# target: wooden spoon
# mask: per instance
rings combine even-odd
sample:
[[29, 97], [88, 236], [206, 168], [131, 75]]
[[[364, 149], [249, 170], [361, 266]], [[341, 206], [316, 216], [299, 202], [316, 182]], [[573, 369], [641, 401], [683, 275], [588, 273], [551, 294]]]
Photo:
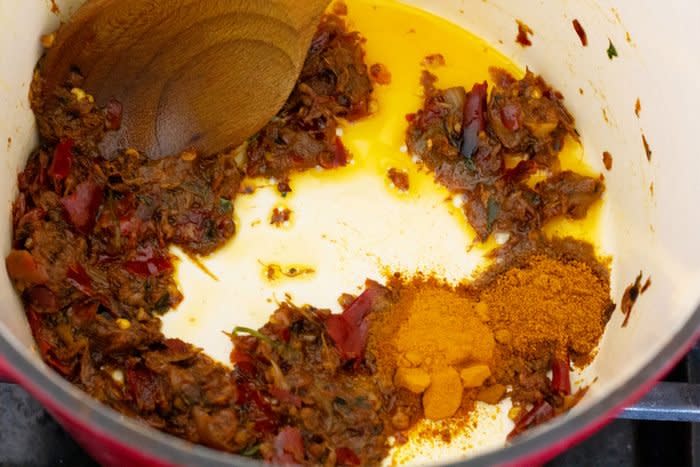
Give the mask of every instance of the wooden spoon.
[[44, 96], [52, 96], [56, 87], [66, 84], [71, 72], [77, 69], [85, 79], [82, 88], [94, 97], [98, 105], [105, 106], [112, 98], [122, 104], [124, 110], [121, 130], [107, 132], [101, 148], [106, 157], [118, 150], [132, 147], [143, 151], [151, 158], [168, 156], [190, 148], [209, 154], [241, 143], [260, 129], [278, 112], [290, 94], [299, 75], [312, 38], [328, 0], [88, 0], [56, 34], [54, 45], [48, 50], [41, 66], [45, 81]]

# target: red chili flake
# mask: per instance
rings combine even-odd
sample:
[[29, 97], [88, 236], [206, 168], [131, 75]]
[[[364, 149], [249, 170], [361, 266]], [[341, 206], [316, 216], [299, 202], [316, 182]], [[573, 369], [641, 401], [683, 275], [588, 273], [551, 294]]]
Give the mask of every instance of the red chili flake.
[[622, 297], [621, 302], [621, 310], [625, 317], [621, 327], [626, 327], [628, 323], [634, 305], [639, 296], [641, 288], [642, 273], [641, 271], [636, 278], [633, 284], [629, 285], [625, 290]]
[[463, 156], [470, 159], [478, 148], [479, 140], [479, 133], [485, 129], [485, 116], [486, 102], [488, 86], [486, 82], [474, 85], [466, 97], [466, 103], [464, 108], [463, 131], [462, 135], [463, 139], [460, 151]]
[[554, 417], [554, 409], [547, 401], [542, 401], [537, 404], [528, 412], [518, 420], [513, 429], [507, 436], [507, 441], [510, 441], [520, 434], [533, 427], [541, 424], [549, 420]]
[[285, 198], [288, 193], [292, 192], [292, 190], [288, 180], [284, 180], [279, 182], [278, 181], [277, 188], [278, 192]]
[[345, 447], [341, 447], [335, 449], [336, 457], [336, 464], [344, 466], [361, 465], [361, 460], [357, 455], [352, 449]]
[[87, 296], [92, 296], [94, 291], [93, 289], [92, 280], [82, 265], [77, 263], [69, 267], [66, 274], [68, 283]]
[[133, 367], [128, 369], [125, 376], [127, 391], [141, 412], [153, 412], [165, 398], [162, 387], [157, 375], [149, 369], [140, 367]]
[[611, 153], [607, 151], [603, 152], [603, 160], [604, 166], [609, 172], [612, 168], [613, 164], [613, 159]]
[[322, 154], [319, 158], [319, 164], [325, 169], [331, 169], [347, 165], [348, 161], [349, 155], [340, 138], [336, 138], [334, 144], [334, 151], [332, 154], [326, 153]]
[[575, 31], [579, 38], [581, 42], [582, 46], [586, 47], [588, 44], [587, 35], [584, 29], [578, 20], [579, 19], [574, 19], [572, 22]]
[[341, 139], [336, 137], [335, 144], [335, 155], [336, 167], [343, 166], [347, 165], [349, 158], [349, 154], [347, 150], [341, 140]]
[[36, 261], [32, 254], [25, 250], [12, 250], [6, 259], [6, 268], [9, 276], [15, 281], [29, 284], [38, 285], [47, 283], [49, 279], [48, 275], [44, 267]]
[[37, 311], [30, 306], [26, 312], [29, 325], [38, 348], [40, 354], [47, 364], [64, 376], [70, 376], [73, 372], [75, 365], [72, 363], [66, 363], [57, 358], [55, 354], [55, 347], [47, 338], [44, 333], [43, 319]]
[[53, 178], [57, 182], [64, 179], [69, 175], [73, 161], [73, 155], [74, 141], [70, 139], [63, 140], [56, 146], [51, 164], [48, 170], [48, 175]]
[[405, 118], [407, 122], [411, 123], [415, 120], [416, 116], [416, 114], [414, 113], [410, 113], [405, 115]]
[[92, 181], [87, 181], [79, 184], [76, 188], [74, 193], [68, 196], [63, 197], [60, 201], [66, 212], [71, 223], [81, 232], [87, 234], [92, 230], [96, 219], [96, 215], [102, 202], [104, 194], [102, 188]]
[[273, 210], [270, 221], [270, 224], [276, 226], [274, 227], [279, 227], [290, 220], [292, 212], [287, 208], [279, 208], [275, 207]]
[[275, 387], [271, 387], [269, 390], [270, 395], [281, 402], [284, 402], [293, 405], [299, 409], [302, 405], [302, 400], [297, 396], [286, 390]]
[[520, 107], [514, 104], [506, 104], [501, 108], [500, 113], [500, 117], [502, 122], [506, 129], [512, 131], [516, 131], [520, 129]]
[[98, 307], [98, 303], [93, 302], [91, 303], [75, 305], [72, 308], [72, 322], [79, 326], [84, 326], [94, 320], [97, 314]]
[[40, 313], [54, 313], [58, 311], [58, 303], [55, 295], [49, 288], [42, 286], [36, 286], [31, 289], [28, 294], [28, 300], [35, 308]]
[[[245, 405], [250, 420], [254, 421], [254, 429], [263, 434], [272, 433], [278, 427], [278, 422], [269, 402], [265, 399], [255, 385], [249, 381], [243, 381], [238, 384], [238, 390], [237, 403], [241, 405]], [[250, 373], [250, 375], [255, 376], [255, 372]], [[254, 368], [253, 363], [248, 365]]]
[[125, 269], [132, 273], [143, 277], [156, 276], [162, 273], [173, 271], [173, 265], [171, 259], [167, 256], [155, 251], [151, 245], [147, 247], [138, 249], [135, 257], [131, 260], [124, 262]]
[[641, 112], [642, 108], [641, 107], [641, 102], [639, 98], [637, 98], [635, 104], [635, 114], [639, 119]]
[[380, 290], [376, 287], [368, 287], [341, 315], [330, 315], [326, 321], [326, 329], [329, 335], [333, 340], [342, 357], [346, 360], [357, 360], [363, 357], [367, 342], [369, 324], [366, 318], [379, 294]]
[[526, 179], [535, 172], [539, 168], [535, 160], [530, 159], [528, 160], [523, 160], [519, 161], [517, 165], [511, 169], [507, 169], [505, 173], [504, 178], [508, 183], [517, 183], [522, 181]]
[[552, 381], [551, 386], [553, 391], [561, 395], [571, 395], [570, 368], [570, 364], [568, 355], [564, 358], [553, 357], [551, 362], [552, 372]]
[[139, 233], [143, 224], [143, 220], [139, 217], [135, 211], [119, 218], [119, 226], [120, 234], [124, 237], [128, 237]]
[[409, 178], [407, 173], [394, 168], [390, 168], [388, 172], [388, 177], [397, 189], [401, 191], [408, 191], [409, 187]]
[[123, 105], [116, 99], [110, 99], [105, 108], [105, 130], [115, 131], [120, 129], [122, 124], [123, 114]]
[[436, 67], [445, 66], [446, 62], [445, 58], [442, 54], [436, 53], [438, 54], [432, 54], [428, 55], [422, 60], [421, 64], [424, 66], [433, 68]]
[[532, 43], [529, 36], [534, 35], [533, 31], [530, 27], [520, 20], [516, 20], [518, 27], [518, 33], [516, 38], [516, 42], [522, 46], [527, 47], [532, 45]]
[[164, 339], [163, 343], [168, 349], [169, 353], [190, 353], [191, 350], [190, 345], [180, 339], [175, 338]]
[[387, 85], [391, 83], [392, 77], [391, 73], [386, 66], [380, 63], [377, 63], [370, 66], [369, 71], [370, 76], [377, 84], [382, 85]]
[[253, 358], [251, 357], [249, 353], [242, 351], [238, 348], [234, 347], [230, 354], [230, 360], [233, 365], [242, 370], [246, 372], [252, 368], [248, 367], [246, 368], [240, 367], [241, 363], [245, 366], [247, 364], [253, 364], [254, 362]]
[[652, 156], [652, 152], [649, 145], [647, 140], [644, 134], [642, 134], [642, 140], [647, 160], [651, 161]]
[[273, 464], [282, 465], [298, 464], [304, 461], [304, 444], [301, 432], [298, 427], [283, 427], [275, 438], [274, 443], [275, 454], [272, 460]]

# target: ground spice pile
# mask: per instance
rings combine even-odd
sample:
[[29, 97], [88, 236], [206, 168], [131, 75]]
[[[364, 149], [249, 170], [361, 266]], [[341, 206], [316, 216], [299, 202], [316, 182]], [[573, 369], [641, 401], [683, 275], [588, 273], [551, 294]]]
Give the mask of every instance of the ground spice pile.
[[427, 418], [436, 420], [446, 418], [455, 414], [463, 403], [463, 388], [480, 386], [490, 374], [489, 366], [493, 358], [495, 343], [493, 333], [487, 325], [483, 307], [467, 294], [461, 294], [447, 285], [431, 278], [417, 278], [407, 283], [396, 279], [391, 286], [399, 298], [389, 310], [372, 316], [368, 350], [375, 358], [380, 378], [384, 386], [394, 385], [401, 389], [422, 397], [422, 411]]
[[544, 353], [558, 351], [569, 351], [572, 359], [579, 365], [588, 363], [607, 323], [606, 310], [610, 303], [609, 294], [609, 284], [607, 278], [597, 276], [590, 266], [580, 261], [564, 261], [543, 255], [533, 255], [523, 266], [510, 269], [500, 276], [489, 286], [482, 291], [480, 298], [487, 305], [495, 336], [499, 344], [526, 358], [536, 358]]
[[368, 352], [375, 363], [383, 386], [394, 385], [403, 396], [404, 412], [436, 420], [449, 418], [472, 407], [475, 399], [494, 404], [509, 395], [517, 407], [511, 415], [515, 419], [534, 404], [545, 401], [555, 408], [570, 404], [570, 390], [558, 390], [548, 373], [558, 361], [568, 384], [569, 360], [582, 367], [591, 360], [611, 311], [607, 270], [590, 255], [573, 257], [547, 250], [536, 250], [518, 258], [509, 266], [501, 266], [484, 274], [476, 284], [453, 288], [435, 279], [422, 277], [410, 280], [395, 279], [389, 284], [397, 298], [392, 307], [371, 317]]

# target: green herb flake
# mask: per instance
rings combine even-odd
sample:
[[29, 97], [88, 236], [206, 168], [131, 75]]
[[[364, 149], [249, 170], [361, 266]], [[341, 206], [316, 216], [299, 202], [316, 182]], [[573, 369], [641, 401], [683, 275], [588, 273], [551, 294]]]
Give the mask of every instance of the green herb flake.
[[237, 326], [232, 330], [231, 336], [238, 336], [241, 334], [247, 334], [265, 342], [271, 345], [277, 344], [272, 339], [256, 330], [247, 327]]
[[170, 296], [167, 292], [161, 296], [154, 306], [156, 312], [161, 314], [166, 312], [169, 310], [170, 306]]
[[616, 57], [618, 57], [618, 53], [614, 45], [610, 39], [609, 40], [609, 46], [607, 50], [607, 55], [610, 60], [611, 60]]
[[224, 198], [220, 198], [219, 202], [219, 206], [222, 212], [227, 213], [227, 212], [231, 212], [233, 208], [232, 202], [228, 199]]
[[250, 457], [252, 457], [258, 454], [260, 449], [260, 444], [258, 444], [247, 448], [239, 453], [243, 456]]
[[489, 197], [487, 208], [487, 228], [488, 232], [491, 232], [494, 223], [497, 219], [500, 212], [500, 207], [497, 201], [493, 197]]

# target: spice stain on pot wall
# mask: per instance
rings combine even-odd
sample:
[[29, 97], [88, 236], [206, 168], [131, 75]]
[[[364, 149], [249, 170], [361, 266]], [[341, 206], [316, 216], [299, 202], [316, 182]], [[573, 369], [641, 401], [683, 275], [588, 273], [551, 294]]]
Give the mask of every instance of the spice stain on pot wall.
[[647, 161], [651, 162], [652, 156], [652, 151], [650, 147], [646, 137], [644, 133], [643, 132], [641, 137]]
[[572, 22], [573, 27], [581, 42], [581, 44], [584, 48], [588, 45], [588, 41], [587, 34], [585, 30], [581, 24], [578, 19], [574, 19]]
[[517, 31], [516, 42], [523, 47], [528, 47], [532, 45], [532, 41], [531, 41], [530, 37], [534, 35], [534, 31], [526, 24], [520, 20], [516, 20], [517, 25], [518, 27]]
[[624, 316], [624, 319], [622, 323], [622, 327], [627, 327], [634, 307], [639, 297], [647, 291], [651, 285], [651, 277], [647, 277], [646, 281], [642, 285], [643, 273], [640, 271], [634, 282], [626, 288], [620, 302], [620, 309]]

